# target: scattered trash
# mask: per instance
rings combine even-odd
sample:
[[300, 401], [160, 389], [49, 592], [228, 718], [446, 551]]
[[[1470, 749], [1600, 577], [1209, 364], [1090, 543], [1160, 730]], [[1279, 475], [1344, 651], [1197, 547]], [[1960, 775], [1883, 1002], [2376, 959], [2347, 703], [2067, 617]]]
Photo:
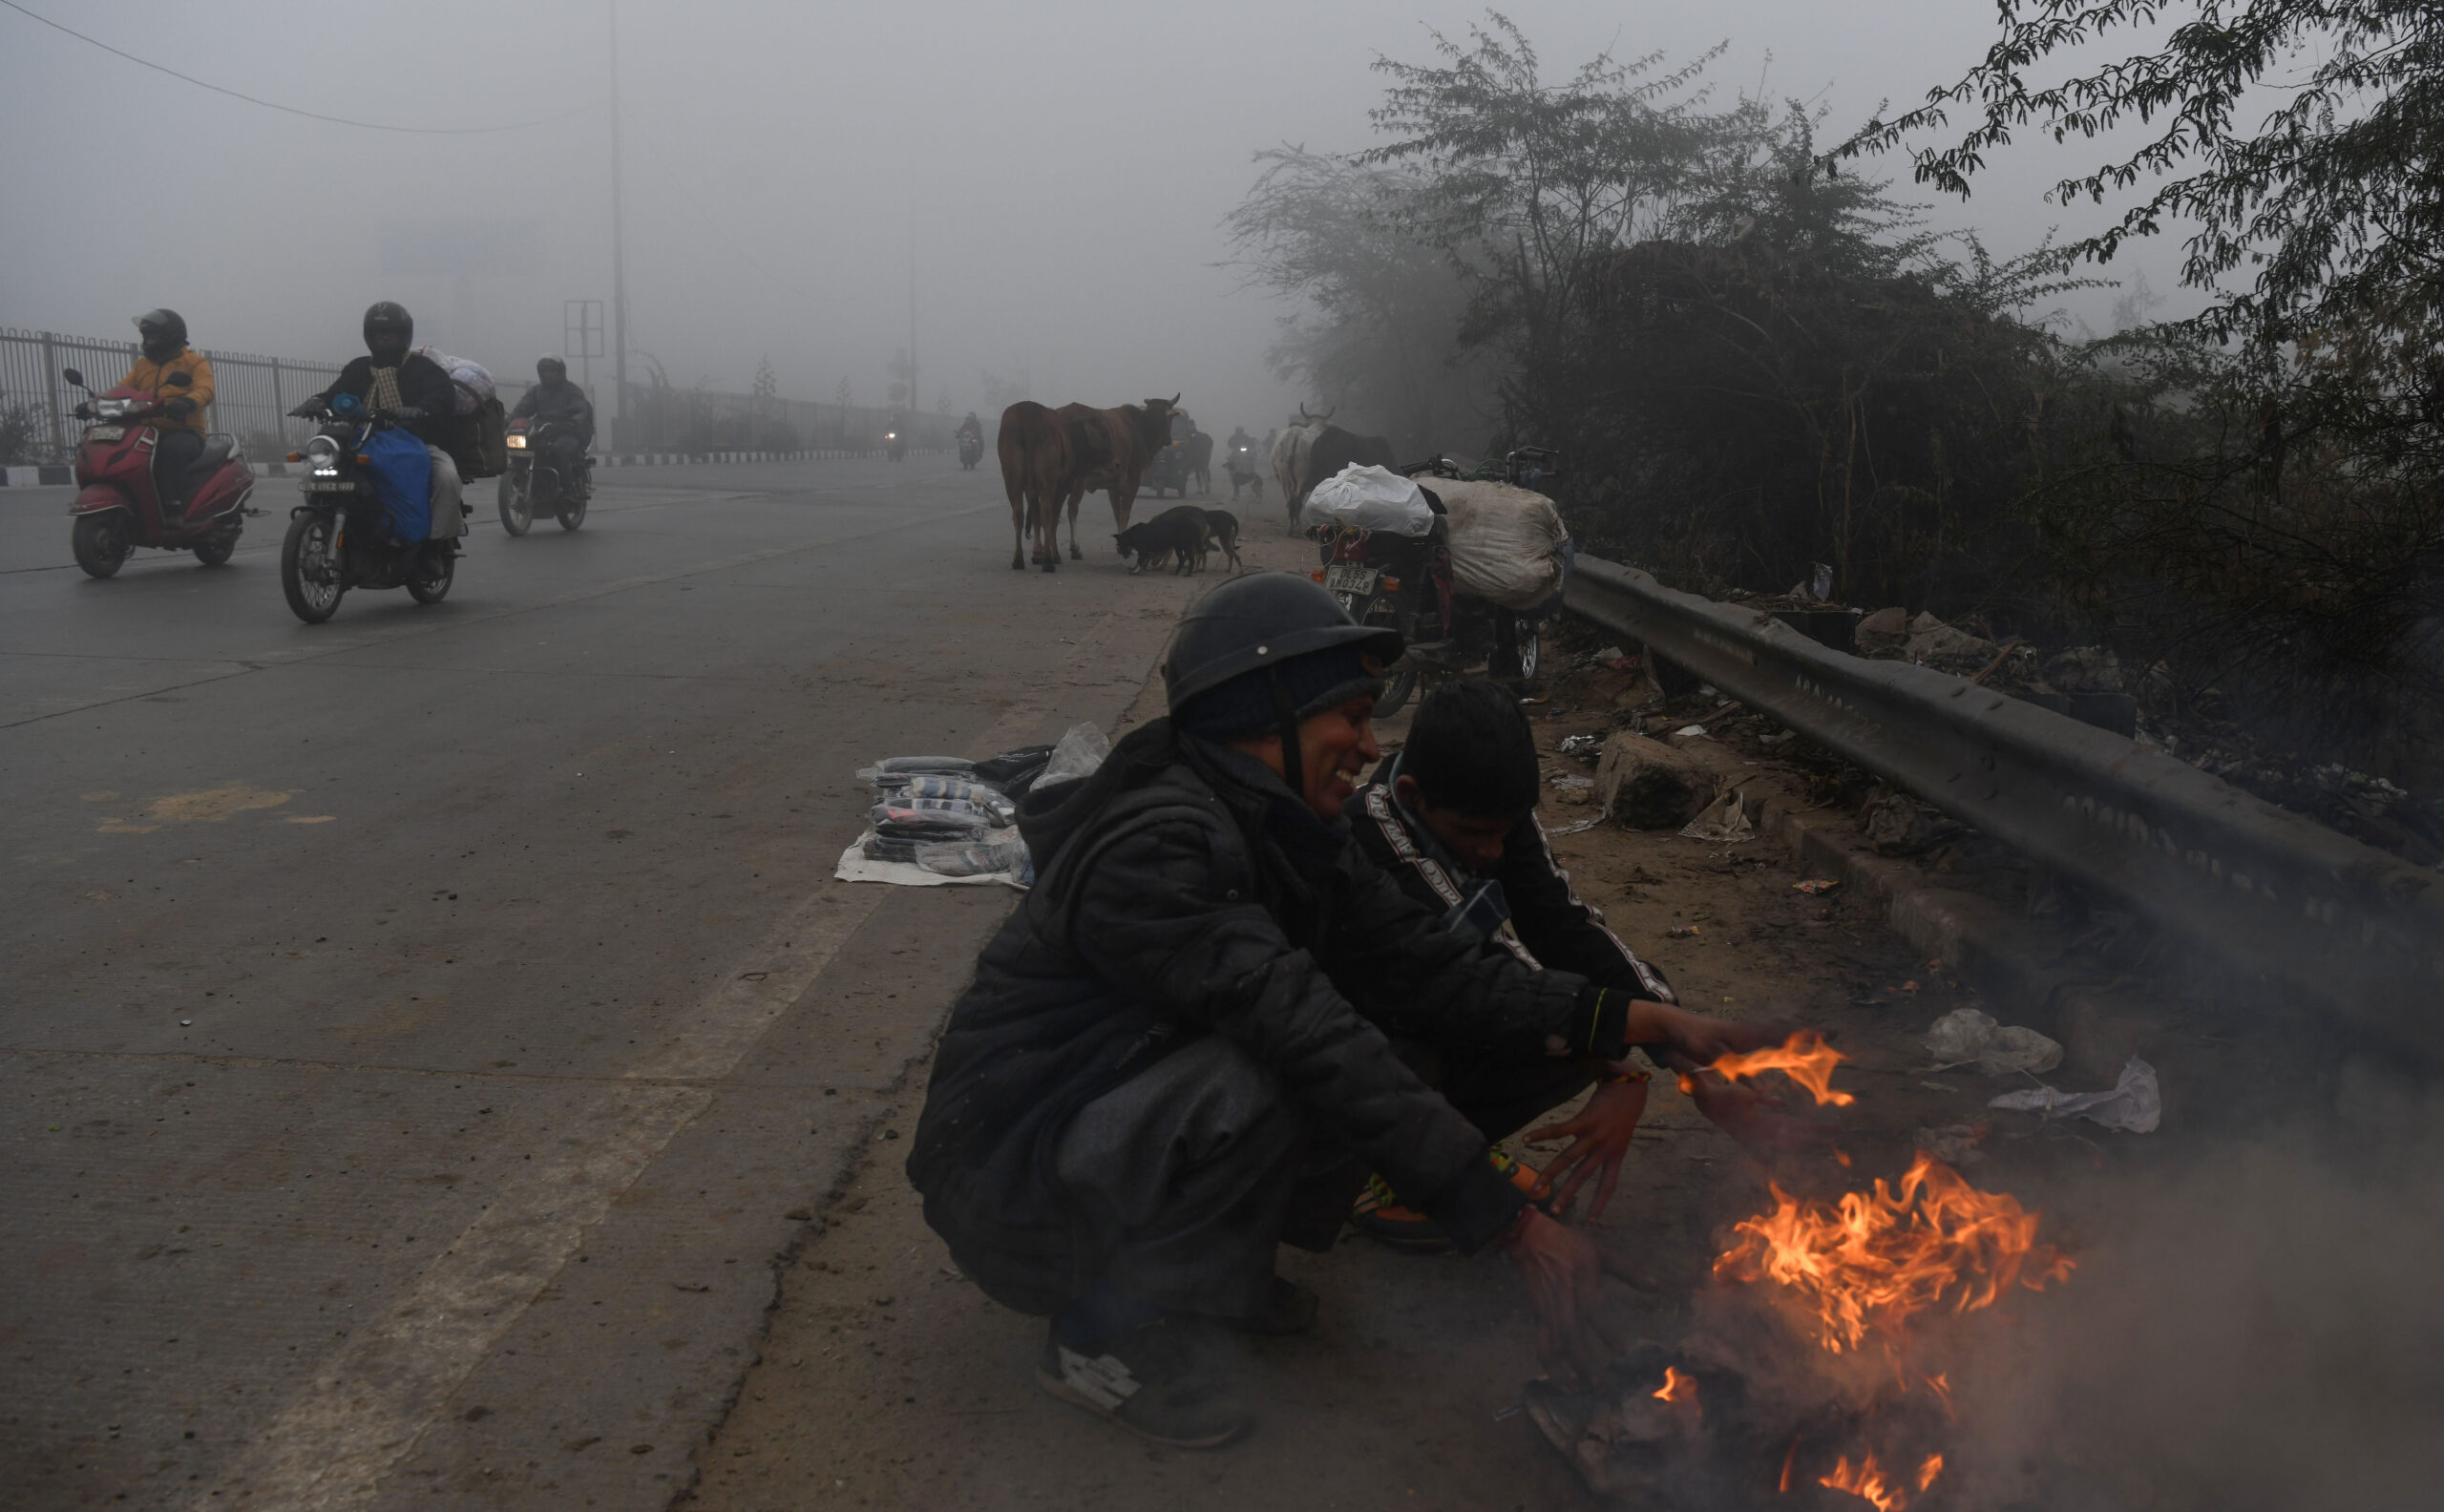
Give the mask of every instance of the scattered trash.
[[1831, 893], [1842, 886], [1841, 881], [1810, 879], [1793, 884], [1794, 889], [1812, 896], [1822, 896]]
[[1978, 1146], [1988, 1132], [1987, 1125], [1980, 1124], [1918, 1128], [1914, 1135], [1915, 1146], [1954, 1166], [1975, 1165], [1985, 1158]]
[[1708, 736], [1708, 731], [1702, 724], [1691, 724], [1680, 727], [1673, 732], [1676, 738], [1703, 738]]
[[1601, 823], [1604, 815], [1598, 814], [1547, 831], [1548, 837], [1575, 834], [1591, 829]]
[[1594, 758], [1600, 755], [1603, 745], [1602, 737], [1591, 734], [1581, 734], [1565, 737], [1557, 746], [1560, 753], [1585, 759]]
[[1696, 926], [1690, 925], [1669, 927], [1665, 933], [1667, 938], [1687, 938], [1698, 936], [1701, 931]]
[[1087, 722], [1071, 726], [1054, 747], [1043, 769], [1036, 779], [1036, 786], [1046, 787], [1088, 776], [1100, 766], [1109, 750], [1109, 742], [1095, 724]]
[[192, 1026], [194, 1020], [183, 1018], [179, 1021], [181, 1026]]
[[2156, 1070], [2147, 1062], [2134, 1056], [2124, 1066], [2113, 1090], [2070, 1095], [2046, 1087], [2003, 1094], [1990, 1101], [1989, 1107], [2039, 1113], [2048, 1118], [2080, 1116], [2114, 1129], [2137, 1133], [2152, 1132], [2160, 1125], [2161, 1110], [2160, 1086]]
[[1677, 832], [1682, 836], [1702, 840], [1736, 843], [1755, 838], [1755, 830], [1744, 810], [1744, 791], [1735, 788], [1717, 799], [1694, 820]]
[[1905, 994], [1914, 995], [1919, 989], [1919, 983], [1914, 979], [1909, 979], [1901, 984], [1899, 991]]
[[1554, 775], [1549, 781], [1561, 802], [1583, 806], [1593, 801], [1595, 779], [1587, 776], [1567, 773]]
[[2060, 1064], [2064, 1050], [2058, 1042], [2030, 1028], [2001, 1025], [1991, 1016], [1973, 1008], [1962, 1008], [1943, 1016], [1929, 1028], [1925, 1040], [1940, 1071], [1966, 1065], [1988, 1075], [2049, 1072]]
[[1619, 645], [1607, 645], [1594, 652], [1592, 660], [1598, 664], [1614, 670], [1625, 671], [1633, 669], [1636, 663]]

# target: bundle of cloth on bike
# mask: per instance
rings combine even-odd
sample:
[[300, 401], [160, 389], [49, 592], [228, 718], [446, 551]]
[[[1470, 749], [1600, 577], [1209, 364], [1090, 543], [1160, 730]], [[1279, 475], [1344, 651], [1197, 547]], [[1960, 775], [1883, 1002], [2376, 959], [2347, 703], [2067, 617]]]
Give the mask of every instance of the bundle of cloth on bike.
[[1440, 516], [1457, 592], [1522, 612], [1545, 612], [1557, 605], [1566, 582], [1572, 549], [1569, 533], [1552, 500], [1540, 493], [1500, 481], [1434, 479], [1430, 488], [1381, 467], [1351, 465], [1312, 490], [1303, 511], [1308, 520], [1418, 536], [1431, 534]]

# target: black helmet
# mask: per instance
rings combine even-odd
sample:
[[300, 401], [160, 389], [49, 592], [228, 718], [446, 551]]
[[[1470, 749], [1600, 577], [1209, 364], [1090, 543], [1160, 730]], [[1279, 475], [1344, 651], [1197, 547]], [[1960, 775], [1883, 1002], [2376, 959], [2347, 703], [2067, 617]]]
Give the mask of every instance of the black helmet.
[[166, 349], [166, 354], [173, 355], [185, 346], [188, 336], [186, 323], [176, 311], [166, 308], [157, 308], [134, 318], [134, 325], [138, 328], [141, 345], [148, 349], [158, 346]]
[[557, 380], [565, 381], [568, 369], [563, 359], [556, 355], [547, 354], [537, 360], [536, 369], [538, 379], [547, 383]]
[[1403, 641], [1397, 629], [1356, 624], [1330, 592], [1310, 578], [1285, 572], [1260, 572], [1234, 578], [1214, 588], [1190, 608], [1178, 626], [1164, 669], [1168, 708], [1175, 714], [1192, 698], [1243, 674], [1333, 647], [1358, 644], [1386, 664], [1401, 656]]
[[1402, 638], [1396, 629], [1357, 625], [1329, 592], [1310, 579], [1278, 571], [1233, 578], [1206, 595], [1181, 620], [1165, 669], [1168, 708], [1175, 723], [1190, 728], [1226, 719], [1225, 734], [1266, 725], [1279, 738], [1283, 779], [1293, 793], [1305, 797], [1304, 774], [1298, 725], [1303, 718], [1355, 696], [1380, 695], [1380, 669], [1402, 652]]
[[362, 329], [367, 344], [369, 347], [376, 328], [395, 329], [407, 340], [412, 340], [413, 325], [411, 316], [401, 304], [390, 301], [381, 301], [370, 305], [365, 313]]

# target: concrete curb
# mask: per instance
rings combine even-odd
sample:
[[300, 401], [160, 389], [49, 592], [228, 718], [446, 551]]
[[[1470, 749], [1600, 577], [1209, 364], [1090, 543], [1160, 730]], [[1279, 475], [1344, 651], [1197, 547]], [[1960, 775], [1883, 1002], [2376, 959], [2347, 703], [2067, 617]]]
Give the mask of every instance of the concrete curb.
[[[856, 459], [886, 456], [881, 449], [819, 449], [786, 452], [730, 451], [692, 453], [655, 452], [601, 454], [595, 459], [599, 467], [673, 466], [750, 463], [778, 463]], [[74, 483], [73, 467], [62, 464], [0, 468], [0, 487], [65, 486]], [[292, 476], [299, 469], [284, 461], [249, 461], [249, 467], [258, 478]], [[952, 455], [948, 448], [909, 448], [908, 455]]]

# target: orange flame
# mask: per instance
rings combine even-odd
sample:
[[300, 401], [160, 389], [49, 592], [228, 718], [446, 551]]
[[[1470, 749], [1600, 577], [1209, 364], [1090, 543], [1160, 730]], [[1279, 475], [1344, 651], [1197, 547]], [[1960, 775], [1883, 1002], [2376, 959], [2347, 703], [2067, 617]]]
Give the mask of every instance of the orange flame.
[[[1896, 1512], [1909, 1503], [1906, 1486], [1888, 1481], [1873, 1452], [1868, 1452], [1855, 1469], [1845, 1455], [1838, 1460], [1834, 1471], [1819, 1480], [1820, 1484], [1862, 1497], [1883, 1512]], [[1929, 1489], [1942, 1471], [1944, 1460], [1940, 1454], [1930, 1454], [1919, 1468], [1916, 1476], [1917, 1491], [1922, 1494]]]
[[1980, 1191], [1950, 1168], [1922, 1151], [1896, 1187], [1877, 1178], [1870, 1192], [1848, 1192], [1836, 1205], [1794, 1199], [1774, 1184], [1775, 1209], [1734, 1226], [1735, 1243], [1717, 1259], [1715, 1272], [1745, 1283], [1770, 1278], [1799, 1293], [1818, 1312], [1821, 1344], [1833, 1354], [1859, 1347], [1871, 1328], [1889, 1328], [1950, 1296], [1955, 1312], [1985, 1308], [2014, 1283], [2034, 1291], [2070, 1275], [2072, 1261], [2034, 1239], [2041, 1214], [2027, 1210], [2010, 1194]]
[[1696, 1403], [1697, 1395], [1696, 1384], [1694, 1378], [1680, 1372], [1675, 1367], [1667, 1366], [1664, 1385], [1652, 1394], [1654, 1398], [1671, 1403]]
[[1723, 1055], [1711, 1063], [1708, 1068], [1735, 1081], [1769, 1071], [1780, 1071], [1812, 1094], [1819, 1104], [1846, 1105], [1856, 1101], [1852, 1094], [1831, 1090], [1829, 1082], [1834, 1067], [1847, 1058], [1825, 1043], [1815, 1030], [1798, 1030], [1782, 1046]]

